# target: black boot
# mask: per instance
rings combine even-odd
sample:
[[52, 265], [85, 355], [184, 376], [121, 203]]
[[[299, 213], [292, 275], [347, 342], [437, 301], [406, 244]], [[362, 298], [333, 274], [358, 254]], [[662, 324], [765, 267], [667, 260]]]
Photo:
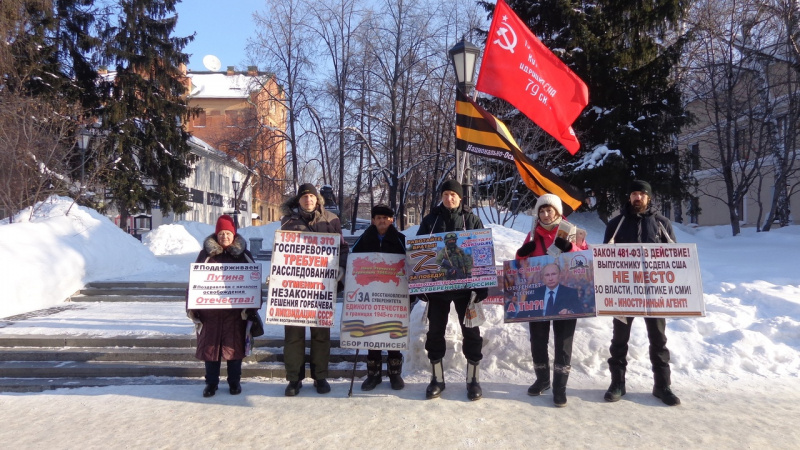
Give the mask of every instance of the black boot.
[[297, 380], [299, 381], [290, 381], [285, 390], [285, 396], [294, 396], [298, 395], [299, 392], [302, 387], [302, 381]]
[[654, 385], [653, 391], [653, 395], [658, 398], [662, 400], [663, 403], [669, 406], [675, 406], [680, 405], [680, 400], [671, 390], [670, 386], [662, 388]]
[[426, 387], [426, 399], [439, 398], [443, 390], [445, 390], [446, 385], [444, 380], [442, 359], [431, 361], [432, 367], [432, 376], [430, 384]]
[[206, 385], [203, 391], [203, 397], [210, 397], [214, 396], [216, 391], [217, 391], [218, 387], [217, 385], [206, 384]]
[[546, 363], [541, 365], [534, 364], [534, 369], [536, 376], [536, 380], [528, 389], [527, 393], [531, 396], [539, 396], [546, 390], [551, 389], [550, 371], [549, 364]]
[[564, 407], [567, 405], [566, 388], [567, 383], [571, 366], [567, 365], [566, 366], [556, 365], [555, 364], [553, 374], [553, 400], [556, 407]]
[[479, 361], [473, 361], [467, 360], [467, 395], [469, 400], [474, 401], [482, 398], [482, 390], [479, 381]]
[[367, 370], [368, 372], [367, 377], [364, 381], [361, 386], [361, 390], [365, 391], [369, 391], [373, 390], [376, 386], [382, 383], [381, 366], [382, 362], [380, 358], [378, 359], [367, 359]]
[[403, 357], [402, 355], [398, 358], [391, 358], [387, 360], [387, 365], [389, 378], [392, 390], [400, 390], [404, 388], [405, 384], [402, 375]]
[[625, 382], [620, 380], [613, 380], [612, 378], [612, 382], [604, 396], [604, 399], [609, 402], [616, 402], [620, 400], [622, 396], [626, 395]]

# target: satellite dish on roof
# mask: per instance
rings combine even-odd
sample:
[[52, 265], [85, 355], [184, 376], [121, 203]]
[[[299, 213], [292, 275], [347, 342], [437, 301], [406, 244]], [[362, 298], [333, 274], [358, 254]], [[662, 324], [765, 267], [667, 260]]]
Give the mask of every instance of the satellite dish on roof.
[[221, 67], [221, 61], [216, 56], [212, 55], [205, 55], [202, 61], [204, 65], [208, 70], [213, 71], [218, 71]]

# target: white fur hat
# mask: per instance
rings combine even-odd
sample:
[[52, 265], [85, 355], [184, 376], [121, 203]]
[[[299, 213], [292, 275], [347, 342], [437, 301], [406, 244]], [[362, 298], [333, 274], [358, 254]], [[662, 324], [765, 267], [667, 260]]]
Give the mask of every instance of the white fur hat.
[[548, 194], [543, 195], [538, 198], [534, 208], [534, 219], [538, 219], [539, 210], [542, 206], [549, 205], [553, 207], [557, 212], [559, 216], [563, 216], [563, 210], [562, 203], [561, 199], [557, 196], [553, 194]]

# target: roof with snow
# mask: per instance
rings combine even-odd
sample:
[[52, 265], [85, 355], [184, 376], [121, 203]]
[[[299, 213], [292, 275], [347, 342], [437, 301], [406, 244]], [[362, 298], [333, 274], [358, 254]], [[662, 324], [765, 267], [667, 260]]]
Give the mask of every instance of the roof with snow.
[[246, 98], [253, 92], [260, 91], [262, 87], [268, 79], [268, 75], [261, 73], [257, 75], [249, 75], [241, 73], [237, 73], [229, 75], [225, 72], [190, 72], [186, 75], [191, 79], [192, 85], [190, 96], [192, 98]]

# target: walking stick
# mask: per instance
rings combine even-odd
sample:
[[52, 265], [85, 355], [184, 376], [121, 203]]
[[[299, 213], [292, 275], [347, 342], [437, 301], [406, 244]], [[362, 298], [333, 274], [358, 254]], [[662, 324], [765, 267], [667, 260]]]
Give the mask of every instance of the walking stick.
[[359, 350], [361, 349], [356, 349], [356, 352], [353, 367], [350, 386], [348, 393], [348, 397], [351, 397], [352, 395], [354, 381], [357, 362], [358, 354], [359, 356]]

